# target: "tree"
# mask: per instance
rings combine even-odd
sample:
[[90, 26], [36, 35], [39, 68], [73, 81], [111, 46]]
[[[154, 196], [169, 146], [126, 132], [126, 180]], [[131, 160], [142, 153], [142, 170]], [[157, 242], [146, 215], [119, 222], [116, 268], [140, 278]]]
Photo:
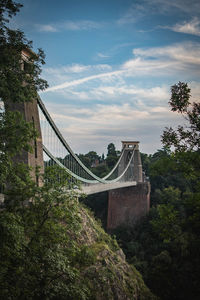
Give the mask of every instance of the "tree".
[[196, 182], [193, 185], [194, 189], [199, 191], [200, 189], [199, 179], [200, 173], [200, 108], [200, 103], [195, 102], [191, 104], [189, 101], [190, 94], [190, 90], [186, 84], [180, 82], [172, 87], [172, 95], [171, 99], [169, 103], [172, 108], [172, 110], [182, 114], [188, 124], [184, 126], [180, 126], [176, 129], [171, 128], [166, 128], [162, 136], [162, 141], [165, 146], [173, 148], [175, 157], [179, 164], [179, 170], [181, 170], [185, 177]]
[[[47, 82], [40, 78], [41, 70], [40, 64], [44, 64], [44, 52], [40, 49], [38, 49], [38, 53], [31, 52], [32, 46], [32, 41], [27, 40], [23, 32], [19, 30], [13, 30], [7, 27], [7, 23], [9, 23], [9, 19], [13, 17], [19, 10], [22, 5], [13, 1], [9, 0], [0, 0], [0, 23], [1, 27], [0, 32], [0, 99], [5, 103], [8, 101], [17, 102], [30, 101], [37, 96], [37, 91], [43, 89], [47, 87]], [[27, 76], [27, 71], [24, 67], [23, 69], [21, 59], [22, 51], [28, 48], [31, 56], [27, 58], [27, 62], [29, 66], [28, 71], [29, 76]]]
[[107, 157], [110, 156], [116, 157], [117, 156], [116, 151], [115, 145], [112, 143], [110, 143], [107, 147], [107, 151], [108, 149], [107, 153]]
[[195, 103], [195, 101], [192, 105], [189, 101], [190, 97], [190, 90], [187, 84], [179, 82], [178, 84], [174, 85], [171, 89], [172, 95], [169, 103], [171, 107], [171, 110], [182, 114], [189, 124], [186, 128], [186, 126], [178, 126], [177, 131], [171, 128], [166, 128], [162, 136], [162, 141], [165, 146], [169, 148], [173, 146], [176, 152], [187, 151], [194, 151], [200, 149], [200, 103]]
[[117, 152], [114, 144], [112, 143], [110, 143], [107, 148], [108, 152], [107, 151], [106, 163], [110, 170], [111, 169], [112, 169], [116, 163], [118, 159]]
[[153, 207], [150, 209], [150, 213], [133, 228], [127, 228], [116, 233], [119, 237], [129, 261], [133, 263], [143, 275], [146, 283], [154, 293], [164, 300], [181, 300], [192, 299], [197, 300], [199, 297], [200, 289], [199, 285], [200, 255], [198, 250], [200, 243], [200, 184], [199, 184], [200, 172], [200, 103], [190, 103], [190, 90], [187, 84], [179, 82], [171, 88], [172, 95], [169, 102], [172, 111], [180, 113], [184, 117], [187, 122], [187, 126], [180, 126], [176, 129], [170, 128], [165, 129], [162, 136], [162, 141], [164, 145], [164, 149], [156, 152], [150, 159], [149, 171], [152, 188], [151, 199], [153, 198]]
[[[56, 167], [46, 169], [46, 173], [43, 187], [39, 187], [29, 178], [29, 183], [27, 179], [25, 186], [19, 180], [16, 184], [9, 192], [12, 199], [0, 215], [0, 251], [1, 255], [0, 270], [0, 299], [56, 299], [85, 299], [88, 292], [83, 280], [80, 279], [78, 266], [85, 263], [83, 258], [80, 264], [78, 263], [81, 249], [70, 237], [69, 232], [76, 234], [80, 229], [77, 196], [68, 183], [69, 178], [66, 172]], [[59, 176], [59, 181], [54, 180]], [[63, 194], [63, 188], [67, 189]], [[29, 205], [23, 205], [29, 201]]]
[[146, 176], [149, 176], [149, 168], [151, 161], [151, 155], [146, 154], [144, 153], [140, 153], [141, 157], [142, 164], [143, 170], [144, 171]]
[[[11, 18], [18, 12], [22, 5], [10, 0], [1, 0], [0, 3], [0, 84], [0, 101], [4, 104], [1, 108], [0, 113], [0, 180], [0, 186], [9, 186], [10, 181], [22, 180], [27, 176], [24, 174], [19, 176], [19, 169], [26, 171], [28, 169], [19, 164], [13, 165], [13, 157], [18, 154], [23, 150], [27, 151], [31, 151], [30, 141], [36, 137], [37, 133], [31, 123], [27, 123], [19, 112], [11, 112], [5, 109], [10, 102], [21, 102], [30, 101], [37, 96], [37, 91], [47, 87], [47, 82], [40, 78], [41, 70], [41, 65], [44, 64], [44, 52], [39, 48], [37, 54], [32, 51], [32, 42], [27, 40], [23, 32], [19, 30], [12, 30], [7, 26]], [[27, 74], [27, 69], [22, 67], [22, 51], [28, 49], [30, 56], [28, 57], [26, 62], [29, 66]]]
[[99, 163], [100, 159], [100, 156], [94, 151], [90, 151], [86, 154], [80, 154], [78, 155], [80, 159], [85, 166], [90, 169], [94, 169], [93, 168], [97, 160]]
[[94, 165], [97, 160], [99, 161], [100, 159], [99, 155], [96, 155], [98, 154], [94, 151], [90, 151], [84, 156], [88, 158], [90, 163], [90, 167], [92, 167], [93, 163]]

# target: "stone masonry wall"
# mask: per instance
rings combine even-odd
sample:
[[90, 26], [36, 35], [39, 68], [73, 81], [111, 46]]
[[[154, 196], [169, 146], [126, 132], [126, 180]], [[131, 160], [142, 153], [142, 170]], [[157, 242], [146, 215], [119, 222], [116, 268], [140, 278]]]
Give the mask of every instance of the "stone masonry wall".
[[108, 208], [107, 229], [108, 231], [113, 229], [123, 224], [132, 226], [135, 222], [148, 213], [150, 206], [150, 183], [145, 182], [143, 183], [139, 183], [135, 186], [119, 189], [109, 191], [108, 200]]

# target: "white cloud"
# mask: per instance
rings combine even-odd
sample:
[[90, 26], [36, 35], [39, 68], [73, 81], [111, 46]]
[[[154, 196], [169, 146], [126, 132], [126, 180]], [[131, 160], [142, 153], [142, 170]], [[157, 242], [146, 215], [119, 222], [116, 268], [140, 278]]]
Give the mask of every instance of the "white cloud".
[[199, 82], [193, 81], [189, 83], [189, 87], [191, 88], [191, 102], [200, 102], [200, 86]]
[[45, 24], [47, 25], [43, 24], [45, 25], [39, 24], [37, 24], [36, 27], [38, 30], [38, 31], [43, 32], [57, 32], [58, 30], [55, 25]]
[[[103, 100], [108, 99], [108, 101], [112, 99], [114, 99], [119, 102], [119, 99], [129, 99], [129, 102], [132, 102], [134, 99], [134, 103], [140, 99], [144, 100], [145, 99], [151, 100], [154, 104], [155, 103], [159, 101], [163, 102], [167, 100], [169, 96], [168, 92], [167, 87], [163, 86], [164, 87], [143, 88], [138, 88], [137, 86], [131, 85], [122, 85], [119, 87], [114, 85], [112, 86], [101, 86], [92, 89], [87, 93], [88, 99], [96, 99]], [[129, 97], [132, 96], [134, 97]]]
[[109, 58], [111, 56], [107, 55], [106, 55], [102, 53], [97, 53], [97, 56], [100, 58]]
[[154, 58], [158, 60], [161, 59], [166, 59], [169, 61], [176, 61], [182, 63], [196, 64], [200, 64], [200, 44], [198, 43], [187, 42], [187, 43], [174, 44], [169, 46], [161, 47], [156, 47], [144, 49], [139, 48], [133, 50], [133, 54], [137, 57], [150, 58]]
[[106, 64], [99, 64], [97, 65], [91, 66], [91, 67], [95, 72], [95, 70], [102, 71], [106, 71], [107, 69], [107, 71], [112, 69], [112, 67], [110, 65]]
[[158, 113], [168, 113], [169, 109], [165, 107], [154, 107], [149, 111], [153, 112]]
[[45, 92], [54, 91], [61, 89], [64, 89], [70, 87], [79, 85], [92, 80], [104, 78], [109, 78], [115, 76], [117, 76], [124, 72], [125, 71], [119, 70], [117, 71], [102, 73], [95, 75], [89, 76], [75, 80], [69, 82], [65, 82], [61, 84], [48, 88]]
[[89, 20], [82, 20], [74, 21], [68, 20], [61, 23], [47, 24], [37, 24], [35, 25], [37, 30], [41, 32], [49, 32], [68, 31], [75, 31], [92, 30], [99, 29], [105, 26], [105, 24]]
[[64, 22], [61, 26], [63, 29], [75, 31], [78, 30], [85, 30], [98, 29], [102, 28], [103, 25], [104, 27], [103, 23], [100, 23], [89, 20], [82, 20], [80, 21], [68, 21]]
[[123, 68], [131, 70], [137, 72], [147, 73], [151, 72], [153, 76], [153, 71], [157, 71], [164, 74], [164, 72], [173, 73], [179, 70], [183, 71], [184, 69], [188, 74], [192, 74], [195, 72], [199, 73], [200, 57], [200, 43], [187, 43], [183, 43], [162, 47], [156, 47], [143, 49], [141, 48], [134, 49], [133, 52], [135, 58], [128, 61], [124, 63]]
[[183, 14], [190, 16], [192, 15], [197, 16], [199, 16], [200, 12], [200, 4], [199, 0], [173, 0], [175, 1], [169, 0], [141, 0], [137, 2], [133, 2], [133, 3], [125, 13], [117, 20], [117, 24], [120, 25], [124, 25], [128, 24], [135, 23], [148, 15], [157, 15], [159, 10], [159, 13], [165, 15], [169, 15], [172, 11], [172, 13]]
[[200, 8], [200, 4], [199, 0], [177, 0], [173, 1], [169, 0], [147, 0], [145, 1], [151, 5], [153, 5], [158, 9], [164, 12], [169, 13], [169, 11], [177, 9], [178, 11], [183, 12], [187, 14], [195, 14], [199, 13]]
[[113, 68], [110, 65], [106, 64], [89, 65], [77, 64], [72, 64], [70, 65], [64, 66], [53, 68], [54, 67], [45, 68], [43, 69], [45, 74], [50, 74], [51, 76], [61, 74], [64, 76], [69, 76], [70, 73], [70, 75], [73, 73], [97, 72], [101, 71], [109, 71]]
[[187, 34], [190, 34], [198, 36], [200, 36], [200, 20], [196, 17], [194, 17], [190, 22], [186, 22], [186, 21], [180, 24], [178, 24], [178, 23], [171, 27], [165, 27], [177, 32], [183, 33]]
[[133, 59], [131, 59], [123, 64], [122, 68], [127, 71], [126, 72], [126, 76], [138, 76], [151, 74], [151, 77], [155, 77], [159, 74], [163, 74], [166, 70], [173, 71], [176, 67], [176, 63], [168, 59], [162, 59], [157, 57], [156, 59], [146, 59], [145, 56], [141, 52], [141, 56]]
[[142, 4], [132, 4], [130, 7], [122, 17], [117, 20], [117, 24], [119, 25], [123, 25], [129, 23], [134, 23], [136, 22], [142, 17], [146, 14], [146, 10], [144, 5]]
[[89, 70], [90, 68], [90, 66], [83, 65], [79, 64], [73, 64], [70, 66], [63, 67], [63, 71], [66, 73], [81, 73]]
[[62, 82], [68, 81], [68, 82], [72, 81], [78, 77], [83, 76], [87, 76], [84, 74], [90, 74], [90, 75], [107, 71], [111, 71], [112, 69], [111, 65], [103, 64], [92, 65], [74, 64], [70, 64], [72, 65], [68, 65], [59, 67], [53, 67], [43, 68], [43, 72], [42, 76], [48, 81], [50, 86], [54, 86], [58, 85]]
[[136, 108], [129, 103], [125, 103], [121, 105], [114, 104], [112, 105], [98, 104], [94, 107], [95, 106], [85, 108], [81, 106], [77, 111], [77, 108], [72, 105], [65, 104], [65, 105], [56, 103], [58, 104], [49, 104], [48, 109], [55, 121], [59, 123], [65, 122], [67, 124], [67, 128], [70, 128], [74, 126], [80, 126], [80, 129], [86, 128], [90, 128], [90, 130], [96, 130], [99, 128], [108, 128], [108, 126], [114, 127], [118, 127], [127, 122], [127, 127], [130, 122], [136, 124], [136, 122], [141, 121], [148, 119], [155, 118], [156, 114], [160, 117], [160, 113], [164, 113], [170, 114], [169, 110], [165, 107], [160, 106], [151, 108], [144, 106], [140, 109], [141, 108]]

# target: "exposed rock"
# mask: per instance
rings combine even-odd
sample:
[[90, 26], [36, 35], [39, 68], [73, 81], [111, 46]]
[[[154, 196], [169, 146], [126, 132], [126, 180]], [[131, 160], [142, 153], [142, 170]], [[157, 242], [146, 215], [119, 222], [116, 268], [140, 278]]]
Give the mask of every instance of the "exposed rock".
[[126, 262], [124, 253], [119, 247], [116, 241], [107, 234], [105, 232], [100, 225], [94, 218], [91, 212], [84, 208], [82, 208], [79, 212], [81, 223], [81, 231], [74, 237], [79, 244], [85, 247], [85, 255], [88, 256], [88, 262], [91, 258], [92, 262], [87, 264], [81, 271], [81, 275], [84, 277], [92, 291], [91, 299], [102, 300], [133, 300], [131, 299], [139, 300], [156, 299], [145, 285], [139, 272], [132, 266]]

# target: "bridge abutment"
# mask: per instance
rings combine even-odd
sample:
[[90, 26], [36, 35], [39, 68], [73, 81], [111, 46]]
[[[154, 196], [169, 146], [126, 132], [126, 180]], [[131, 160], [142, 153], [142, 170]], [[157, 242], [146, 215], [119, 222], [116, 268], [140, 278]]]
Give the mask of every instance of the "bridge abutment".
[[128, 187], [112, 190], [108, 192], [108, 205], [107, 226], [107, 230], [110, 231], [116, 228], [121, 225], [133, 226], [135, 223], [137, 221], [148, 213], [150, 206], [150, 182], [143, 182], [139, 183], [135, 186]]

